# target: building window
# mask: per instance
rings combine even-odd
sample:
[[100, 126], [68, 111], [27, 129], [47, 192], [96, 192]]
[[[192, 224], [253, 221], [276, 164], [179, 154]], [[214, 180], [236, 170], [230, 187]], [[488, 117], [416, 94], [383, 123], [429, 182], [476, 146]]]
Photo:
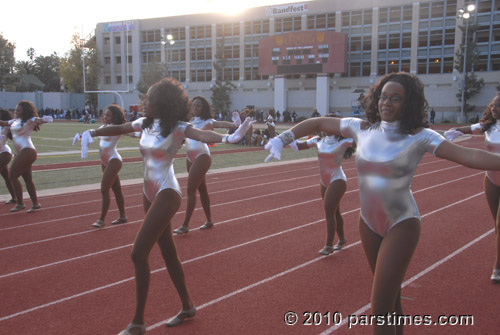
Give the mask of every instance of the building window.
[[110, 37], [104, 37], [104, 45], [106, 46], [110, 45]]
[[142, 34], [142, 43], [161, 43], [162, 39], [161, 32], [160, 30], [151, 30], [147, 31], [143, 31]]
[[457, 6], [457, 0], [445, 0], [420, 4], [419, 19], [417, 72], [419, 74], [445, 73], [449, 73], [453, 71], [453, 65], [455, 38], [455, 21]]
[[116, 76], [116, 84], [122, 84], [122, 76]]
[[110, 85], [111, 83], [111, 77], [109, 76], [105, 76], [105, 84]]
[[128, 58], [128, 63], [131, 64], [133, 63], [133, 59], [132, 55], [129, 55]]
[[250, 35], [262, 37], [270, 35], [269, 34], [269, 21], [267, 18], [266, 20], [250, 21], [246, 21], [244, 24], [244, 32], [245, 36], [252, 36]]
[[117, 45], [121, 44], [121, 37], [119, 36], [115, 36], [115, 44], [117, 44]]
[[217, 37], [235, 37], [240, 35], [240, 27], [239, 23], [226, 23], [224, 24], [218, 24], [216, 25], [216, 29]]
[[134, 76], [130, 75], [128, 77], [128, 83], [133, 83], [133, 77]]
[[490, 71], [499, 71], [500, 69], [500, 54], [492, 54], [491, 56]]
[[307, 18], [307, 29], [310, 30], [334, 30], [335, 28], [335, 13], [327, 13], [329, 14], [309, 15]]
[[401, 5], [389, 7], [380, 8], [379, 13], [379, 45], [377, 57], [378, 75], [383, 75], [387, 73], [402, 71], [409, 71], [411, 42], [411, 22], [413, 14], [413, 5]]
[[191, 39], [210, 39], [212, 30], [210, 25], [206, 25], [202, 26], [194, 26], [190, 28], [190, 33]]
[[275, 21], [275, 33], [283, 33], [295, 31], [300, 31], [301, 29], [301, 18], [300, 16], [296, 16], [294, 17], [280, 18], [276, 18]]
[[[360, 10], [343, 12], [341, 13], [342, 21], [342, 33], [348, 34], [347, 65], [347, 72], [342, 74], [342, 76], [349, 77], [370, 76], [371, 52], [372, 40], [371, 36], [372, 24], [371, 26], [373, 13], [370, 8], [369, 10]], [[383, 40], [378, 42], [380, 43], [379, 49], [386, 48], [385, 44], [387, 40]]]
[[116, 56], [115, 58], [116, 64], [121, 64], [121, 56]]
[[110, 65], [110, 57], [104, 57], [105, 65]]

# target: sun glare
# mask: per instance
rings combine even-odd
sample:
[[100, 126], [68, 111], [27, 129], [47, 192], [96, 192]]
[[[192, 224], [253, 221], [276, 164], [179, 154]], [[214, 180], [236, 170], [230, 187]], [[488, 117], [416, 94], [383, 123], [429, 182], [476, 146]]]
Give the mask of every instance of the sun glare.
[[233, 0], [225, 0], [223, 1], [217, 1], [217, 5], [216, 6], [215, 11], [221, 13], [228, 15], [235, 15], [242, 12], [243, 11], [250, 6], [243, 1]]

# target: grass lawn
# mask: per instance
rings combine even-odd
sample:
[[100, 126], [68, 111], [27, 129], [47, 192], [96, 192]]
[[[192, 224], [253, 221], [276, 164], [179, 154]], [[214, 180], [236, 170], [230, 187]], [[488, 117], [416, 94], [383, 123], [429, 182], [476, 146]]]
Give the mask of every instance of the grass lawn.
[[[72, 141], [75, 133], [99, 127], [100, 123], [89, 125], [74, 121], [61, 121], [48, 124], [43, 124], [39, 132], [33, 132], [32, 139], [39, 155], [34, 165], [46, 165], [58, 163], [81, 162], [79, 143], [72, 147]], [[90, 166], [88, 167], [78, 167], [37, 171], [33, 171], [33, 177], [37, 190], [42, 190], [81, 185], [101, 183], [102, 171], [100, 166]], [[253, 165], [263, 163], [269, 151], [260, 151], [235, 153], [212, 156], [212, 170], [222, 168]], [[138, 147], [139, 139], [122, 136], [118, 145], [119, 151], [123, 158], [141, 157]], [[143, 177], [143, 165], [141, 161], [124, 163], [119, 175], [121, 180], [136, 179]], [[316, 157], [316, 150], [304, 150], [296, 152], [289, 148], [283, 151], [282, 160], [291, 160], [312, 157]], [[210, 148], [211, 152], [223, 150], [249, 148], [240, 145], [228, 144], [218, 144]], [[186, 172], [185, 159], [175, 159], [174, 164], [174, 169], [178, 175]], [[87, 160], [92, 161], [99, 161], [99, 154], [95, 152], [89, 152]], [[3, 182], [0, 182], [0, 195], [8, 194], [7, 190]], [[95, 139], [88, 150], [98, 150], [98, 140]], [[185, 153], [185, 148], [183, 147], [179, 150], [179, 154]], [[281, 126], [277, 129], [281, 132], [287, 127]], [[257, 128], [265, 128], [260, 123]], [[12, 147], [10, 140], [8, 144]], [[26, 190], [23, 184], [24, 191]]]

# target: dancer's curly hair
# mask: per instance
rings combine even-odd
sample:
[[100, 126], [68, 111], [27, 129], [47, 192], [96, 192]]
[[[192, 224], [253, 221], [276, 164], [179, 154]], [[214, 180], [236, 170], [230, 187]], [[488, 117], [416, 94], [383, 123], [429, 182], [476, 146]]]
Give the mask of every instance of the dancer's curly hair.
[[[18, 106], [20, 106], [22, 110], [21, 115], [21, 119], [22, 123], [20, 124], [23, 124], [29, 120], [30, 118], [37, 117], [39, 116], [37, 112], [37, 110], [33, 103], [30, 101], [22, 100], [18, 102]], [[41, 128], [40, 127], [37, 123], [33, 130], [37, 131]]]
[[[167, 137], [175, 127], [178, 121], [188, 121], [189, 110], [190, 104], [189, 99], [180, 82], [173, 78], [165, 78], [151, 86], [146, 97], [154, 107], [156, 116], [160, 121], [161, 133], [162, 137]], [[155, 120], [151, 117], [147, 117], [143, 124], [143, 129], [150, 128]]]
[[482, 117], [479, 121], [482, 127], [482, 131], [485, 132], [493, 125], [498, 121], [494, 117], [493, 119], [492, 111], [494, 103], [495, 100], [500, 97], [500, 92], [496, 94], [496, 95], [490, 102], [484, 111]]
[[371, 87], [368, 95], [363, 98], [362, 104], [368, 121], [373, 124], [381, 121], [378, 105], [382, 89], [387, 82], [396, 82], [400, 84], [404, 87], [406, 95], [402, 109], [402, 114], [400, 117], [400, 132], [408, 134], [421, 127], [429, 128], [429, 122], [427, 116], [427, 112], [428, 104], [424, 94], [424, 85], [416, 75], [404, 72], [386, 74], [382, 77], [377, 84]]
[[0, 108], [0, 120], [4, 121], [8, 121], [12, 119], [13, 119], [12, 113], [10, 111], [3, 108]]
[[123, 124], [126, 122], [125, 114], [123, 110], [119, 105], [115, 104], [110, 105], [105, 108], [110, 111], [112, 114], [112, 119], [111, 123], [114, 125], [118, 125]]
[[202, 105], [201, 114], [198, 116], [203, 120], [207, 120], [213, 118], [213, 116], [210, 104], [206, 98], [202, 96], [196, 96], [191, 99], [191, 103], [192, 103], [196, 100], [200, 101]]
[[[8, 121], [12, 119], [13, 119], [12, 113], [10, 111], [3, 108], [0, 108], [0, 120], [4, 121]], [[10, 131], [9, 130], [7, 137], [10, 139], [12, 139], [12, 135]]]

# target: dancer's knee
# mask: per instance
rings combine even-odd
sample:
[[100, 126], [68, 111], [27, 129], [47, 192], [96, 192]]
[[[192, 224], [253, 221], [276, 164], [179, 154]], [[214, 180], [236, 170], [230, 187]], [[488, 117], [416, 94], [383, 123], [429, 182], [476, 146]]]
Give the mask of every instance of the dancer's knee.
[[132, 251], [131, 255], [131, 259], [135, 266], [136, 265], [143, 265], [148, 263], [148, 254], [141, 250], [138, 250], [134, 248]]

